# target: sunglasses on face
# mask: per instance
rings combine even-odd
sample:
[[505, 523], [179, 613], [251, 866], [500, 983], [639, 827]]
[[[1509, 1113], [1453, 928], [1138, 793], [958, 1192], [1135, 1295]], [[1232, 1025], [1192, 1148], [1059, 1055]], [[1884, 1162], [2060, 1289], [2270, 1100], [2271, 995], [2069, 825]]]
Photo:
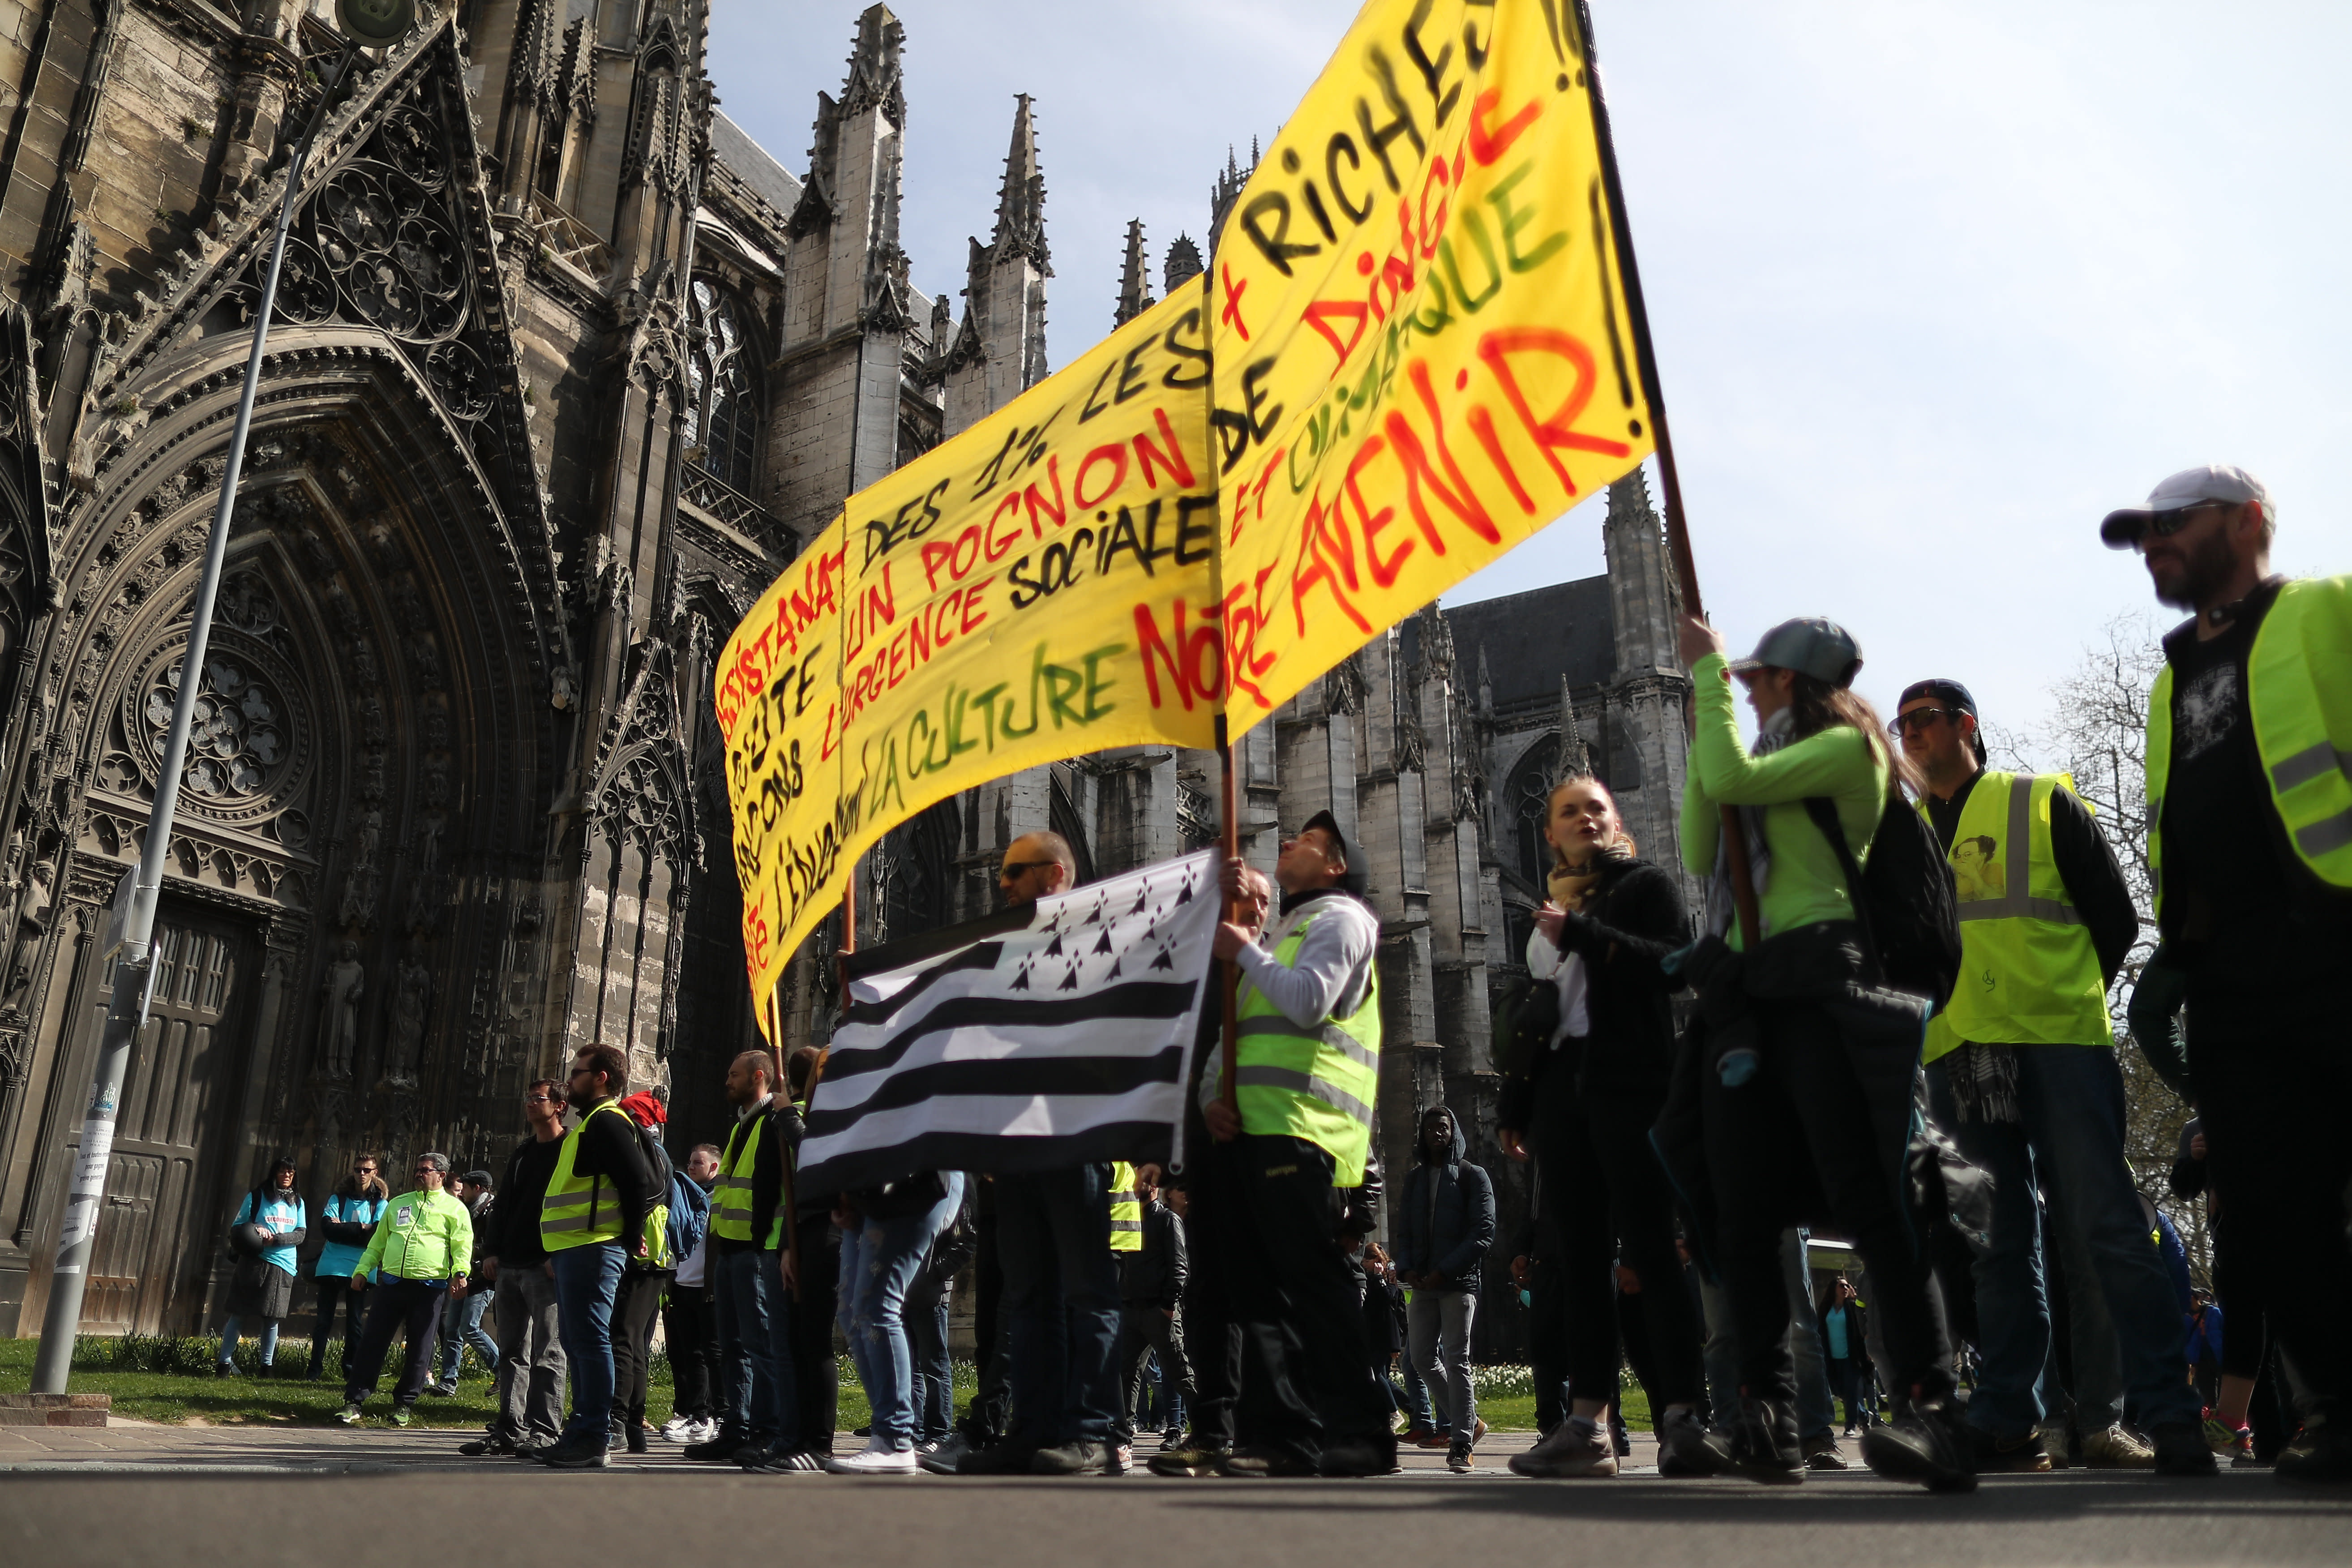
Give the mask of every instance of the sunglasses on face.
[[1011, 881], [1025, 872], [1041, 869], [1059, 863], [1053, 860], [1036, 860], [1033, 861], [1005, 863], [1000, 872], [1000, 881]]
[[2141, 537], [2168, 537], [2182, 530], [2200, 513], [2225, 507], [2231, 503], [2206, 501], [2183, 507], [2153, 511], [2144, 527]]
[[1924, 730], [1936, 721], [1948, 719], [1956, 721], [1961, 710], [1932, 707], [1926, 707], [1904, 711], [1888, 724], [1889, 732], [1899, 737], [1910, 733]]

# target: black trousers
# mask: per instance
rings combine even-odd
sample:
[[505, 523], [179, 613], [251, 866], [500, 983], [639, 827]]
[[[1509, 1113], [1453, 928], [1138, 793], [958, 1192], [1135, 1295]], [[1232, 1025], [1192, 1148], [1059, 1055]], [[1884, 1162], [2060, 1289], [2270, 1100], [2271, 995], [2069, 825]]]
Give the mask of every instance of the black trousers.
[[974, 1341], [979, 1370], [979, 1386], [961, 1427], [974, 1446], [988, 1447], [1002, 1439], [1008, 1429], [1011, 1393], [1010, 1321], [1001, 1311], [1003, 1279], [996, 1215], [992, 1212], [979, 1216], [974, 1267]]
[[1193, 1151], [1186, 1173], [1188, 1258], [1189, 1268], [1182, 1312], [1194, 1384], [1188, 1399], [1188, 1416], [1194, 1440], [1203, 1446], [1231, 1447], [1243, 1436], [1237, 1423], [1237, 1405], [1242, 1378], [1241, 1329], [1234, 1315], [1228, 1268], [1229, 1242], [1226, 1236], [1240, 1200], [1235, 1188], [1235, 1163], [1213, 1145], [1197, 1120], [1188, 1146]]
[[1792, 1403], [1795, 1395], [1793, 1363], [1787, 1342], [1790, 1317], [1780, 1257], [1781, 1236], [1796, 1205], [1796, 1174], [1808, 1161], [1831, 1219], [1853, 1239], [1877, 1294], [1872, 1304], [1901, 1397], [1940, 1398], [1953, 1389], [1948, 1336], [1926, 1258], [1914, 1246], [1895, 1181], [1874, 1147], [1868, 1106], [1839, 1032], [1824, 1008], [1811, 1003], [1757, 1003], [1763, 1061], [1756, 1076], [1738, 1089], [1726, 1089], [1711, 1070], [1700, 1076], [1709, 1180], [1718, 1206], [1718, 1259], [1739, 1345], [1741, 1388], [1751, 1396]]
[[610, 1317], [610, 1332], [614, 1366], [614, 1396], [612, 1419], [615, 1427], [625, 1430], [643, 1425], [646, 1402], [652, 1334], [664, 1293], [674, 1276], [674, 1271], [624, 1268]]
[[820, 1457], [832, 1453], [837, 1419], [838, 1368], [833, 1347], [840, 1266], [840, 1237], [824, 1222], [803, 1219], [799, 1229], [800, 1247], [796, 1261], [799, 1294], [791, 1310], [791, 1338], [802, 1447]]
[[712, 1417], [712, 1392], [716, 1384], [719, 1352], [715, 1305], [707, 1284], [679, 1286], [673, 1279], [661, 1314], [674, 1384], [674, 1415], [698, 1420]]
[[346, 1343], [345, 1395], [348, 1403], [361, 1403], [373, 1391], [382, 1371], [393, 1335], [405, 1327], [406, 1352], [394, 1394], [395, 1404], [404, 1406], [415, 1404], [430, 1376], [440, 1321], [448, 1289], [446, 1283], [388, 1279], [366, 1290], [367, 1312], [355, 1352]]
[[1658, 1107], [1627, 1099], [1580, 1096], [1564, 1061], [1538, 1081], [1530, 1131], [1543, 1197], [1544, 1224], [1560, 1237], [1559, 1271], [1567, 1328], [1566, 1371], [1573, 1396], [1616, 1402], [1622, 1352], [1615, 1269], [1621, 1261], [1640, 1279], [1639, 1310], [1646, 1332], [1644, 1381], [1654, 1409], [1699, 1402], [1704, 1385], [1703, 1331], [1681, 1282], [1672, 1187], [1647, 1139]]
[[344, 1309], [346, 1352], [359, 1334], [365, 1304], [363, 1293], [352, 1290], [348, 1275], [315, 1276], [317, 1298], [309, 1377], [315, 1381], [323, 1374], [327, 1345], [331, 1335], [339, 1305]]
[[1160, 1367], [1189, 1400], [1194, 1385], [1194, 1376], [1186, 1354], [1184, 1327], [1181, 1317], [1172, 1317], [1160, 1305], [1148, 1301], [1123, 1303], [1119, 1364], [1121, 1371], [1122, 1438], [1131, 1442], [1136, 1430], [1137, 1415], [1151, 1357], [1156, 1354]]
[[1286, 1136], [1244, 1135], [1212, 1152], [1230, 1163], [1239, 1201], [1223, 1228], [1227, 1287], [1243, 1342], [1243, 1422], [1255, 1444], [1281, 1447], [1311, 1464], [1333, 1442], [1359, 1438], [1391, 1447], [1390, 1403], [1375, 1384], [1355, 1282], [1336, 1237], [1332, 1156], [1309, 1142]]
[[[2188, 1027], [2195, 1043], [2189, 1070], [2209, 1147], [2209, 1175], [2227, 1227], [2228, 1283], [2242, 1297], [2251, 1286], [2269, 1329], [2314, 1394], [2317, 1415], [2352, 1420], [2352, 1246], [2347, 1242], [2347, 1205], [2352, 1198], [2352, 1128], [2345, 1118], [2352, 1100], [2352, 992], [2338, 976], [2232, 974], [2221, 984], [2193, 972], [2188, 997]], [[2260, 1331], [2252, 1322], [2242, 1330], [2235, 1307], [2227, 1304], [2226, 1340]]]
[[[1527, 1289], [1528, 1297], [1528, 1343], [1536, 1405], [1535, 1417], [1538, 1430], [1547, 1434], [1570, 1415], [1569, 1375], [1570, 1335], [1568, 1285], [1561, 1261], [1563, 1243], [1558, 1226], [1539, 1213], [1536, 1221], [1535, 1251], [1529, 1258]], [[1629, 1337], [1627, 1354], [1638, 1369], [1647, 1352], [1645, 1342], [1638, 1350]]]

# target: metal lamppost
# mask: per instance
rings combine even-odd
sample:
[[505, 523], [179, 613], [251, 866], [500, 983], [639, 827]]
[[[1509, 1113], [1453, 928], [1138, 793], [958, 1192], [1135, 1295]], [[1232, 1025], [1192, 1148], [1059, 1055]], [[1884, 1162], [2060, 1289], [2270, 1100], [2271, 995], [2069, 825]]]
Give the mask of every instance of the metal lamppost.
[[345, 47], [321, 86], [320, 100], [292, 154], [254, 322], [253, 340], [205, 556], [152, 815], [139, 863], [116, 889], [101, 957], [120, 948], [109, 1014], [58, 1244], [31, 1393], [65, 1394], [115, 1133], [118, 1104], [137, 1035], [146, 1022], [154, 980], [153, 927], [194, 710], [201, 678], [290, 219], [299, 195], [302, 172], [316, 136], [361, 47], [391, 47], [410, 30], [415, 0], [339, 0], [338, 15]]

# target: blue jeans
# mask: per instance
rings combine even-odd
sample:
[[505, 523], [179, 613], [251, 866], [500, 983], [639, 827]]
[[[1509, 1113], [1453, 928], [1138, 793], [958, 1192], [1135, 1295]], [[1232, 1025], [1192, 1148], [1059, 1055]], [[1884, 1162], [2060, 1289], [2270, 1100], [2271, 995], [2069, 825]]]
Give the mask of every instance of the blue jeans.
[[917, 1443], [942, 1441], [950, 1435], [953, 1417], [952, 1368], [948, 1345], [949, 1298], [946, 1281], [929, 1289], [919, 1284], [916, 1295], [908, 1300], [902, 1313], [908, 1335], [914, 1372], [915, 1431]]
[[1034, 1448], [1083, 1440], [1108, 1445], [1120, 1418], [1117, 1352], [1123, 1320], [1117, 1266], [1110, 1249], [1107, 1166], [1092, 1163], [1053, 1171], [997, 1177], [999, 1250], [1004, 1275], [1002, 1310], [1011, 1323], [1012, 1375], [1016, 1429], [1010, 1440]]
[[1785, 1233], [1782, 1239], [1783, 1275], [1790, 1300], [1790, 1340], [1796, 1390], [1796, 1406], [1801, 1439], [1833, 1436], [1834, 1409], [1822, 1341], [1811, 1289], [1807, 1232], [1800, 1226]]
[[565, 1353], [574, 1405], [561, 1441], [568, 1445], [605, 1444], [616, 1387], [611, 1338], [611, 1314], [625, 1264], [624, 1249], [618, 1241], [583, 1244], [552, 1252], [560, 1336]]
[[[225, 1321], [222, 1331], [219, 1363], [223, 1365], [232, 1364], [235, 1352], [240, 1341], [240, 1318], [232, 1314]], [[261, 1319], [261, 1365], [271, 1366], [280, 1333], [280, 1320]]]
[[709, 1254], [722, 1367], [719, 1403], [721, 1425], [751, 1443], [791, 1447], [787, 1439], [797, 1433], [788, 1353], [779, 1356], [779, 1344], [788, 1342], [790, 1321], [781, 1279], [781, 1253], [748, 1248]]
[[446, 1306], [441, 1331], [438, 1382], [446, 1386], [456, 1384], [464, 1346], [472, 1345], [485, 1372], [495, 1373], [499, 1358], [496, 1342], [480, 1325], [495, 1294], [493, 1286], [473, 1284], [466, 1296], [450, 1300]]
[[2162, 1261], [2150, 1237], [2125, 1157], [2123, 1083], [2113, 1048], [2054, 1045], [2017, 1047], [2021, 1124], [1959, 1122], [1941, 1061], [1928, 1066], [1928, 1080], [1935, 1109], [1969, 1159], [1993, 1173], [1996, 1193], [1990, 1247], [1974, 1264], [1981, 1357], [1979, 1384], [1968, 1407], [1970, 1424], [1997, 1438], [2014, 1438], [2039, 1423], [2048, 1412], [2044, 1384], [2052, 1335], [2042, 1215], [2035, 1198], [2037, 1173], [2048, 1188], [2050, 1218], [2061, 1247], [2086, 1257], [2120, 1350], [2125, 1381], [2147, 1426], [2199, 1421], [2200, 1399], [2185, 1381], [2185, 1330]]
[[[961, 1205], [964, 1175], [960, 1172], [941, 1173], [946, 1195], [929, 1208], [915, 1215], [885, 1219], [868, 1217], [844, 1231], [836, 1318], [873, 1412], [870, 1430], [873, 1446], [905, 1451], [917, 1440], [912, 1356], [902, 1315], [907, 1292], [928, 1258], [933, 1239], [950, 1223]], [[1108, 1208], [1103, 1247], [1108, 1257]]]

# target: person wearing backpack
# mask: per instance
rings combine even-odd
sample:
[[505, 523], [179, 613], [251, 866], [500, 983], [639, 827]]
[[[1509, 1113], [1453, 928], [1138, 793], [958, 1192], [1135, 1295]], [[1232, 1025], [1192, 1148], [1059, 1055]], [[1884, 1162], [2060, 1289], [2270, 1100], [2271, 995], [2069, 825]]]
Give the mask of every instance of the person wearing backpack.
[[[1929, 1001], [1887, 985], [1896, 965], [1877, 956], [1877, 900], [1860, 868], [1886, 824], [1926, 837], [1895, 787], [1910, 766], [1896, 755], [1868, 702], [1852, 689], [1861, 651], [1845, 629], [1820, 617], [1788, 621], [1766, 633], [1751, 658], [1731, 664], [1714, 628], [1685, 616], [1679, 642], [1694, 682], [1695, 725], [1681, 829], [1686, 868], [1711, 879], [1706, 938], [1678, 963], [1699, 988], [1698, 1017], [1685, 1038], [1655, 1142], [1694, 1212], [1693, 1239], [1726, 1290], [1739, 1345], [1741, 1397], [1728, 1447], [1733, 1465], [1760, 1481], [1801, 1482], [1806, 1471], [1797, 1425], [1790, 1302], [1780, 1256], [1784, 1227], [1818, 1217], [1853, 1237], [1878, 1289], [1878, 1316], [1902, 1400], [1894, 1420], [1864, 1436], [1862, 1457], [1875, 1472], [1950, 1491], [1975, 1487], [1971, 1446], [1956, 1406], [1949, 1341], [1925, 1252], [1906, 1207], [1914, 1093]], [[1759, 722], [1753, 751], [1739, 739], [1730, 685], [1738, 673]], [[1929, 889], [1948, 899], [1950, 871], [1936, 860]], [[1744, 855], [1753, 900], [1739, 896], [1734, 855]], [[1740, 846], [1728, 843], [1724, 816], [1738, 824]]]
[[645, 1418], [650, 1367], [651, 1343], [662, 1300], [675, 1277], [678, 1255], [672, 1222], [677, 1202], [676, 1173], [654, 1129], [667, 1122], [667, 1106], [650, 1091], [639, 1091], [624, 1097], [619, 1103], [635, 1126], [641, 1153], [651, 1174], [655, 1201], [645, 1226], [646, 1252], [626, 1261], [614, 1301], [611, 1322], [615, 1388], [611, 1421], [613, 1436], [633, 1455], [648, 1452], [648, 1429]]
[[[2089, 1258], [2112, 1321], [2137, 1417], [2154, 1438], [2153, 1450], [2122, 1426], [2123, 1388], [2097, 1409], [2075, 1403], [2085, 1463], [2097, 1468], [2151, 1467], [2167, 1475], [2213, 1474], [2196, 1392], [2180, 1379], [2185, 1332], [2142, 1218], [2125, 1153], [2125, 1091], [2107, 1008], [2107, 990], [2138, 935], [2138, 916], [2115, 853], [2064, 776], [1988, 769], [1973, 697], [1959, 681], [1934, 678], [1905, 689], [1893, 728], [1927, 782], [1918, 806], [1949, 855], [1968, 845], [1983, 870], [1958, 888], [1963, 969], [1948, 1005], [1931, 1021], [1925, 1054], [1931, 1104], [1967, 1157], [1993, 1174], [1995, 1204], [1989, 1247], [1973, 1261], [1981, 1367], [1967, 1412], [1979, 1472], [2050, 1470], [2039, 1427], [2053, 1328], [2042, 1260], [2064, 1235]], [[2048, 1197], [2047, 1230], [2036, 1199], [2037, 1176]]]

